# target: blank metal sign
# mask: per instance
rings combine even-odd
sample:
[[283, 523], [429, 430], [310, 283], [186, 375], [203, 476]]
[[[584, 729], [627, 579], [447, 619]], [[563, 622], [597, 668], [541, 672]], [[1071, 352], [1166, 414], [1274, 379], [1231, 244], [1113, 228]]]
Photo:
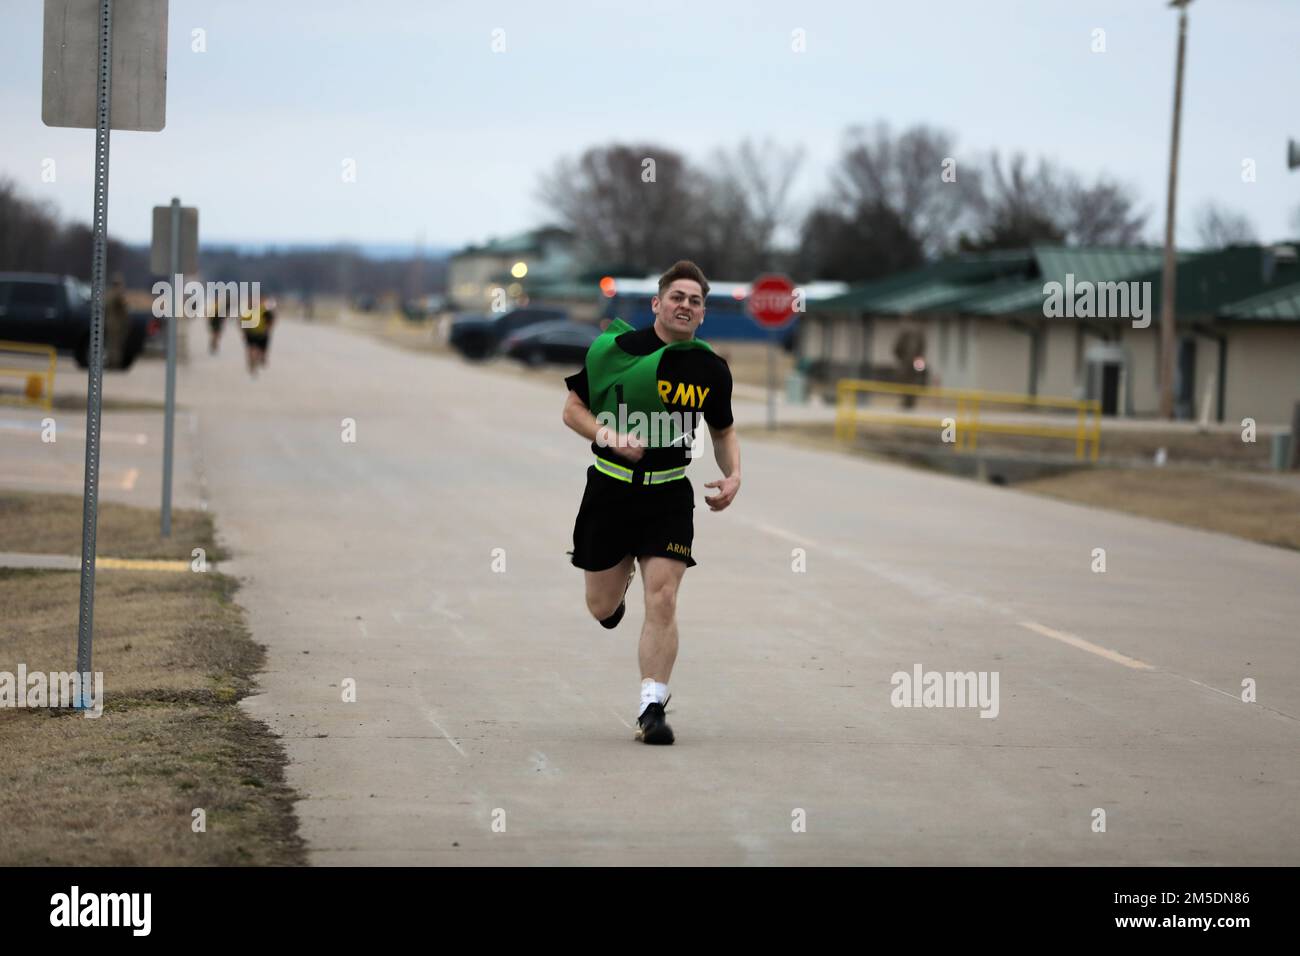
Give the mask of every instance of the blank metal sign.
[[[170, 277], [171, 218], [172, 206], [154, 206], [152, 222], [151, 273]], [[198, 232], [198, 211], [196, 207], [180, 207], [180, 271], [184, 274], [191, 275], [197, 272]]]
[[[116, 130], [159, 131], [165, 127], [168, 0], [118, 0], [113, 4], [111, 128]], [[97, 128], [98, 0], [45, 0], [44, 23], [42, 120], [46, 125], [56, 127]]]

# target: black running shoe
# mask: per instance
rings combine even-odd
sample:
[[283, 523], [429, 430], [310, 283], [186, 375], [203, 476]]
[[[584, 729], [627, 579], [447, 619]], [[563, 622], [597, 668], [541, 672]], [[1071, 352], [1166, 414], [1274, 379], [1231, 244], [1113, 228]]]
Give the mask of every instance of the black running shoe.
[[666, 745], [672, 744], [675, 738], [672, 730], [666, 721], [663, 704], [651, 703], [638, 719], [638, 727], [636, 738], [647, 744]]
[[608, 617], [599, 621], [602, 627], [609, 629], [613, 629], [621, 622], [626, 610], [625, 596], [635, 575], [635, 566], [628, 578], [627, 584], [625, 586], [624, 599], [613, 613]]

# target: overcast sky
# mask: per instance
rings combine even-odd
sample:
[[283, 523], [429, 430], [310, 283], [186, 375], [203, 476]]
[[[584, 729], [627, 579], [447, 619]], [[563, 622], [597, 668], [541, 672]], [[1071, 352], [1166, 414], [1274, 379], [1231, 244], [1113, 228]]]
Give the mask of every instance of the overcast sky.
[[[114, 132], [111, 155], [110, 233], [130, 241], [148, 240], [150, 207], [176, 196], [199, 208], [204, 241], [415, 242], [453, 246], [530, 228], [547, 217], [535, 198], [537, 176], [558, 158], [607, 141], [652, 141], [699, 159], [744, 137], [772, 136], [808, 149], [797, 198], [806, 205], [822, 190], [847, 126], [883, 119], [898, 127], [924, 121], [958, 136], [957, 162], [989, 148], [1046, 155], [1090, 176], [1104, 171], [1134, 186], [1150, 211], [1149, 237], [1162, 236], [1177, 17], [1164, 0], [893, 0], [598, 3], [593, 0], [452, 3], [433, 0], [170, 0], [167, 128], [161, 133]], [[1300, 203], [1300, 172], [1285, 168], [1287, 136], [1300, 139], [1300, 0], [1195, 0], [1190, 15], [1180, 186], [1180, 243], [1193, 243], [1192, 212], [1209, 198], [1246, 213], [1265, 241], [1297, 234], [1290, 220]], [[0, 0], [0, 169], [32, 196], [49, 199], [68, 217], [90, 221], [92, 200], [93, 132], [45, 127], [41, 121], [42, 1]], [[1242, 182], [1242, 160], [1256, 160], [1256, 182]], [[342, 182], [342, 162], [356, 161], [356, 183]], [[55, 159], [56, 182], [41, 181], [46, 158]], [[191, 51], [195, 29], [205, 30], [206, 52]], [[806, 51], [791, 50], [794, 30], [806, 31]], [[1095, 29], [1105, 30], [1105, 53], [1092, 53]], [[505, 51], [493, 52], [493, 30], [504, 30]]]

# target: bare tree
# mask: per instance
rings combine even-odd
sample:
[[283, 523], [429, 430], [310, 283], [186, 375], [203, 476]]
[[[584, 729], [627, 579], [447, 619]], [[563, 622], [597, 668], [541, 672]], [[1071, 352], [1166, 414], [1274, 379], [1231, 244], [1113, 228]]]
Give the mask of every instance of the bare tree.
[[1012, 154], [1004, 165], [1000, 156], [993, 152], [976, 179], [977, 189], [971, 198], [977, 224], [975, 237], [963, 240], [964, 249], [1021, 248], [1040, 242], [1065, 243], [1073, 245], [1127, 245], [1139, 240], [1148, 213], [1134, 210], [1135, 200], [1128, 188], [1104, 176], [1087, 185], [1079, 176], [1042, 157], [1034, 166], [1023, 152]]
[[748, 230], [742, 239], [757, 260], [744, 265], [750, 272], [768, 267], [767, 259], [772, 252], [776, 232], [781, 226], [786, 225], [791, 214], [790, 191], [804, 157], [804, 150], [797, 146], [786, 149], [769, 139], [758, 144], [747, 138], [732, 154], [720, 149], [715, 158], [718, 184], [729, 184], [727, 191], [739, 199]]
[[1194, 216], [1194, 227], [1200, 246], [1207, 249], [1221, 249], [1231, 245], [1253, 243], [1257, 241], [1257, 235], [1250, 219], [1244, 214], [1236, 212], [1213, 200], [1209, 200], [1199, 206]]
[[[919, 242], [927, 257], [941, 255], [951, 247], [966, 211], [969, 193], [963, 176], [955, 167], [953, 136], [943, 131], [921, 125], [906, 130], [895, 138], [887, 124], [880, 123], [871, 128], [853, 127], [848, 130], [846, 148], [832, 174], [832, 192], [829, 206], [851, 219], [857, 218], [866, 210], [885, 211]], [[948, 168], [958, 175], [955, 180], [943, 176]]]
[[700, 177], [689, 168], [684, 158], [673, 150], [649, 144], [615, 145], [590, 148], [577, 159], [561, 158], [551, 172], [541, 178], [537, 196], [575, 233], [585, 252], [599, 261], [618, 263], [648, 271], [661, 268], [688, 253], [692, 243], [698, 238], [698, 212], [696, 205]]
[[848, 281], [862, 281], [904, 271], [921, 265], [925, 258], [921, 244], [891, 208], [878, 204], [856, 210], [849, 215], [821, 206], [815, 207], [804, 220], [795, 268], [802, 278]]

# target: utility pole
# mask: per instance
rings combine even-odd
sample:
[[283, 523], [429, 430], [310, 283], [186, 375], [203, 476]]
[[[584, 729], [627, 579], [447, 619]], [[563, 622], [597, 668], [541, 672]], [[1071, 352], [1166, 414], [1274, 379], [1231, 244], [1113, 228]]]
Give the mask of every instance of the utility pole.
[[1179, 25], [1168, 187], [1164, 261], [1162, 281], [1160, 343], [1160, 417], [1172, 420], [1174, 411], [1175, 329], [1176, 260], [1175, 253], [1175, 217], [1177, 174], [1187, 18], [1186, 8], [1192, 0], [1170, 0], [1169, 6], [1179, 8]]

